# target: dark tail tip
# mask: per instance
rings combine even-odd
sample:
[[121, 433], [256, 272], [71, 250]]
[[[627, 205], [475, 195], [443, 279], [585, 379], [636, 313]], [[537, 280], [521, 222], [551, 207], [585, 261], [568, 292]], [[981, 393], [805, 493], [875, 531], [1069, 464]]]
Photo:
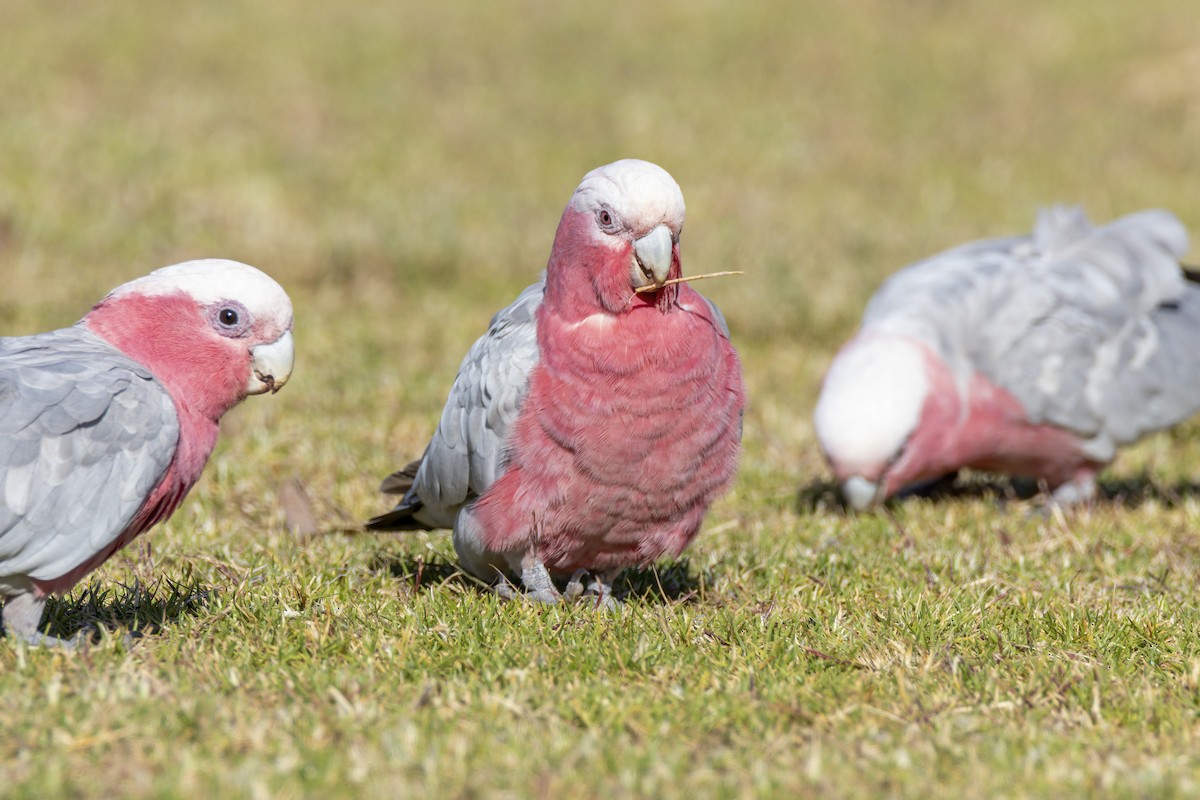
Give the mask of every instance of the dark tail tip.
[[398, 532], [432, 530], [432, 528], [419, 521], [413, 515], [423, 507], [419, 502], [414, 504], [402, 502], [390, 511], [372, 518], [366, 522], [364, 527], [368, 530], [388, 532]]

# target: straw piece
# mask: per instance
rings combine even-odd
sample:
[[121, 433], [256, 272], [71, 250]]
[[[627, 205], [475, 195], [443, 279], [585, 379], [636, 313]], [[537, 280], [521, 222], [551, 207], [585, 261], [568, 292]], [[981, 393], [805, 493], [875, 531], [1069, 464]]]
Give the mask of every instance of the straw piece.
[[723, 271], [719, 272], [682, 277], [665, 281], [662, 286], [650, 285], [639, 287], [635, 289], [635, 293], [644, 293], [658, 290], [669, 285], [685, 282], [706, 279], [726, 276], [743, 275], [744, 271]]

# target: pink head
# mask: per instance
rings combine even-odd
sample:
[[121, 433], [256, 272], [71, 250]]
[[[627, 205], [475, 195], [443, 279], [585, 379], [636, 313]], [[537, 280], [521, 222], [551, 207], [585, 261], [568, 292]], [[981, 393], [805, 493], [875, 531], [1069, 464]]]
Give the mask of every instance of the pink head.
[[[681, 276], [679, 241], [685, 213], [682, 193], [674, 179], [664, 169], [645, 161], [626, 159], [589, 171], [574, 193], [561, 218], [547, 269], [546, 303], [562, 315], [584, 317], [599, 312], [618, 314], [639, 305], [655, 305], [664, 312], [675, 303], [678, 285], [662, 286], [666, 280]], [[639, 294], [634, 289], [652, 285], [662, 288]]]
[[248, 395], [279, 390], [290, 377], [294, 359], [291, 300], [277, 282], [253, 267], [229, 260], [207, 259], [167, 266], [115, 289], [85, 316], [81, 324], [150, 370], [167, 388], [177, 405], [214, 422]]

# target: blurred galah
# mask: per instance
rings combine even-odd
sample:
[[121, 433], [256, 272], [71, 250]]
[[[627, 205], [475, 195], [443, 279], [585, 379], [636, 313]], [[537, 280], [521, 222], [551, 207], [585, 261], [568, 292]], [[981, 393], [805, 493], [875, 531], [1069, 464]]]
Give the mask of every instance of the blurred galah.
[[828, 371], [815, 414], [816, 435], [849, 504], [860, 510], [915, 485], [966, 467], [1037, 478], [1054, 491], [1054, 501], [1068, 505], [1094, 496], [1096, 473], [1114, 458], [1118, 447], [1186, 419], [1200, 407], [1200, 287], [1189, 282], [1178, 261], [1187, 250], [1187, 233], [1177, 219], [1165, 211], [1144, 211], [1095, 228], [1078, 209], [1058, 207], [1042, 213], [1032, 235], [969, 243], [906, 268], [889, 278], [868, 303], [860, 331], [842, 348]]
[[221, 416], [248, 395], [276, 391], [286, 383], [293, 369], [292, 306], [287, 294], [274, 280], [251, 266], [227, 260], [200, 260], [169, 266], [116, 288], [73, 327], [24, 337], [0, 338], [0, 595], [6, 598], [2, 619], [7, 632], [33, 644], [70, 644], [37, 632], [48, 594], [64, 592], [140, 533], [170, 516], [199, 477], [216, 441]]
[[463, 361], [437, 429], [421, 460], [383, 481], [383, 491], [404, 495], [397, 508], [367, 523], [374, 530], [408, 530], [452, 527], [454, 544], [464, 569], [488, 581], [519, 573], [531, 599], [554, 603], [561, 598], [549, 574], [572, 576], [568, 590], [581, 593], [583, 572], [592, 573], [587, 589], [601, 604], [612, 605], [611, 581], [622, 568], [680, 553], [693, 539], [711, 502], [730, 485], [739, 455], [744, 394], [740, 365], [721, 312], [689, 286], [667, 281], [681, 276], [679, 238], [684, 219], [684, 201], [677, 183], [660, 166], [625, 159], [589, 172], [576, 190], [561, 218], [544, 278], [523, 291], [512, 305], [499, 312]]

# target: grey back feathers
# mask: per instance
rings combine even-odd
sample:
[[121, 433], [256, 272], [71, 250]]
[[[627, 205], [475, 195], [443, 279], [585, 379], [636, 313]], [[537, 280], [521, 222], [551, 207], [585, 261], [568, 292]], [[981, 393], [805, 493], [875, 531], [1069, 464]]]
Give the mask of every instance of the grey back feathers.
[[870, 302], [864, 316], [863, 331], [907, 335], [927, 343], [965, 382], [973, 369], [1013, 394], [1023, 405], [1031, 422], [1061, 426], [1086, 438], [1089, 455], [1101, 461], [1111, 460], [1117, 446], [1188, 417], [1200, 406], [1200, 349], [1194, 345], [1200, 330], [1200, 290], [1186, 281], [1178, 261], [1188, 249], [1187, 234], [1180, 222], [1166, 211], [1143, 211], [1095, 228], [1079, 210], [1059, 207], [1042, 212], [1031, 236], [980, 241], [958, 247], [907, 268], [888, 279]]
[[113, 542], [126, 527], [163, 476], [175, 452], [179, 434], [177, 418], [170, 396], [148, 371], [81, 326], [26, 337], [0, 338], [0, 594], [27, 579], [50, 580], [64, 575]]

